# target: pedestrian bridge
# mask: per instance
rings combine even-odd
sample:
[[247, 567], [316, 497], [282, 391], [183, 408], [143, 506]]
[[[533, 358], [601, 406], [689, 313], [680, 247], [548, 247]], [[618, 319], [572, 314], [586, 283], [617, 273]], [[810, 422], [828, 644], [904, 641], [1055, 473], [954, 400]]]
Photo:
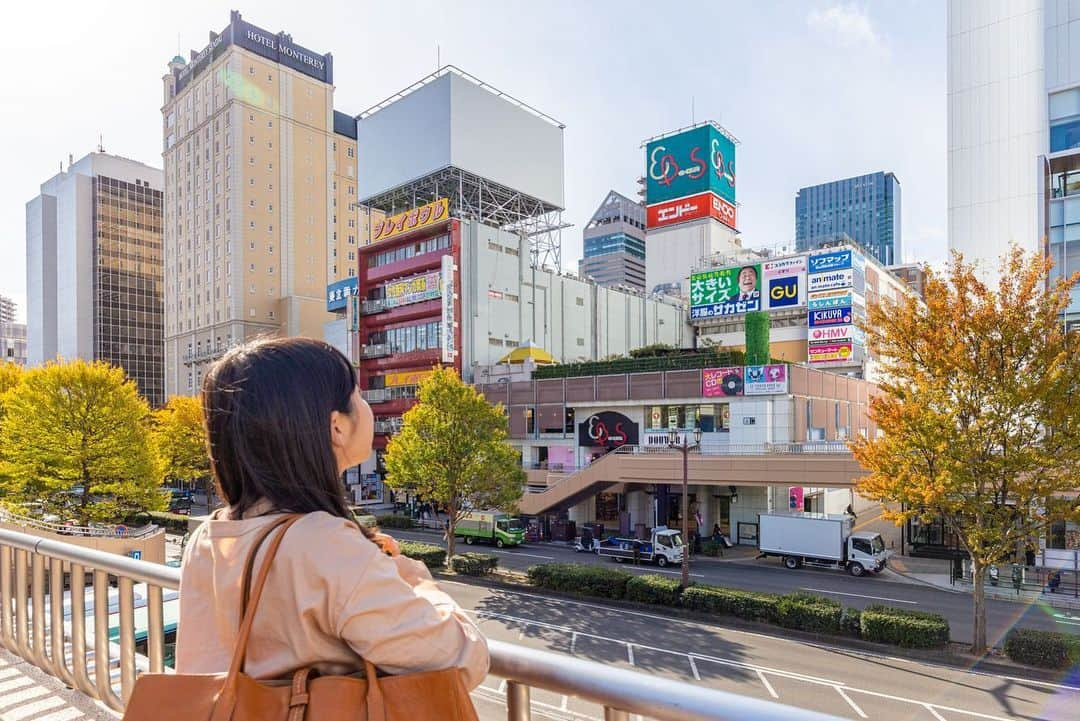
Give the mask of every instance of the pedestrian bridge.
[[[180, 569], [117, 555], [9, 529], [0, 529], [0, 646], [113, 711], [122, 712], [140, 672], [165, 672], [165, 638], [170, 624], [165, 609], [179, 587]], [[835, 721], [835, 717], [592, 662], [583, 659], [490, 640], [491, 676], [502, 680], [498, 687], [503, 691], [507, 721], [529, 721], [533, 716], [532, 689], [540, 689], [587, 700], [601, 707], [604, 721], [629, 721], [632, 715], [664, 721]], [[553, 718], [546, 708], [536, 715]]]
[[[751, 444], [705, 447], [687, 456], [687, 481], [693, 485], [748, 486], [792, 485], [822, 488], [854, 488], [857, 481], [866, 474], [843, 442], [808, 442], [802, 443]], [[519, 503], [519, 511], [524, 515], [535, 515], [571, 506], [592, 495], [616, 484], [634, 485], [681, 484], [683, 480], [683, 454], [658, 446], [623, 446], [583, 468], [567, 473], [542, 470], [528, 472], [527, 491]]]

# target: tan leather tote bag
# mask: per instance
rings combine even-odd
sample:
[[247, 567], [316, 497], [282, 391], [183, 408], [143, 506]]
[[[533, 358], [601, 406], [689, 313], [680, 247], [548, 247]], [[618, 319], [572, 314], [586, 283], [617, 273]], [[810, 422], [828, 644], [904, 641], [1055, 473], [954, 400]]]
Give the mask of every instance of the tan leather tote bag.
[[246, 560], [244, 596], [246, 602], [256, 554], [263, 541], [276, 529], [280, 529], [271, 542], [255, 580], [249, 603], [243, 603], [240, 629], [228, 673], [210, 674], [142, 674], [137, 680], [123, 717], [124, 721], [335, 721], [477, 721], [477, 716], [458, 669], [405, 674], [379, 677], [373, 664], [364, 659], [364, 677], [342, 676], [318, 676], [314, 669], [306, 668], [296, 671], [290, 680], [259, 681], [242, 672], [254, 617], [274, 558], [286, 532], [301, 516], [291, 515], [273, 523], [261, 534]]

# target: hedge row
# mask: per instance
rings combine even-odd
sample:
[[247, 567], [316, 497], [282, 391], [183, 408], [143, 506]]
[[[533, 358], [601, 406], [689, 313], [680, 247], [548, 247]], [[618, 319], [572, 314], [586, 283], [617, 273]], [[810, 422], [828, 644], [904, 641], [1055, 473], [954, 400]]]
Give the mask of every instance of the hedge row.
[[488, 576], [498, 567], [498, 559], [495, 555], [471, 552], [451, 557], [451, 567], [454, 572], [465, 575], [476, 576]]
[[948, 621], [939, 615], [873, 605], [863, 610], [845, 609], [836, 600], [804, 593], [781, 595], [694, 584], [684, 590], [677, 579], [652, 575], [636, 575], [609, 568], [568, 564], [548, 564], [531, 567], [528, 571], [529, 583], [542, 588], [604, 598], [620, 599], [663, 606], [680, 607], [705, 613], [733, 616], [741, 619], [822, 634], [846, 634], [872, 641], [908, 647], [929, 648], [945, 646], [949, 639]]
[[1063, 633], [1028, 629], [1015, 629], [1006, 636], [1004, 650], [1008, 658], [1019, 663], [1054, 669], [1065, 669], [1080, 665], [1080, 637]]
[[188, 521], [192, 518], [188, 515], [167, 512], [145, 511], [136, 514], [126, 519], [128, 524], [133, 527], [153, 523], [164, 528], [170, 533], [182, 535], [188, 533]]
[[427, 543], [399, 540], [398, 544], [402, 554], [410, 558], [421, 561], [430, 569], [444, 568], [446, 564], [446, 551], [442, 547]]
[[862, 637], [867, 640], [890, 644], [908, 648], [933, 648], [946, 645], [950, 637], [948, 621], [938, 614], [874, 605], [861, 610], [860, 627]]
[[376, 516], [376, 521], [379, 527], [385, 529], [409, 529], [416, 526], [415, 520], [408, 516], [391, 514], [391, 515]]

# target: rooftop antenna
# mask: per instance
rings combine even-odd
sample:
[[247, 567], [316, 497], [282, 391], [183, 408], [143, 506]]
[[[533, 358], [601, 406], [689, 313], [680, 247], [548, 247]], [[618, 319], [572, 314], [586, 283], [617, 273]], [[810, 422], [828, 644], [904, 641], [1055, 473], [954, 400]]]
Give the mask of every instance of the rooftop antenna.
[[691, 117], [692, 115], [691, 125], [695, 124], [696, 122], [695, 104], [695, 100], [694, 96], [691, 96]]
[[437, 42], [436, 47], [436, 72], [441, 68], [441, 49], [439, 44]]
[[104, 153], [105, 151], [104, 147], [103, 146], [103, 135], [99, 133], [99, 142], [98, 147], [97, 149], [99, 153]]

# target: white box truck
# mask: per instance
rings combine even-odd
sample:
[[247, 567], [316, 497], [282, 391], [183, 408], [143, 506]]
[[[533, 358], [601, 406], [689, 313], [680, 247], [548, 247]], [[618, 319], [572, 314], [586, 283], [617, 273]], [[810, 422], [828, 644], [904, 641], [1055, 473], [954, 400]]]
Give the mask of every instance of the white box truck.
[[857, 577], [869, 572], [878, 572], [885, 567], [888, 555], [879, 533], [852, 533], [852, 517], [845, 515], [831, 515], [811, 513], [770, 513], [759, 515], [758, 544], [760, 553], [758, 557], [780, 556], [786, 569], [797, 569], [805, 564], [844, 570]]

